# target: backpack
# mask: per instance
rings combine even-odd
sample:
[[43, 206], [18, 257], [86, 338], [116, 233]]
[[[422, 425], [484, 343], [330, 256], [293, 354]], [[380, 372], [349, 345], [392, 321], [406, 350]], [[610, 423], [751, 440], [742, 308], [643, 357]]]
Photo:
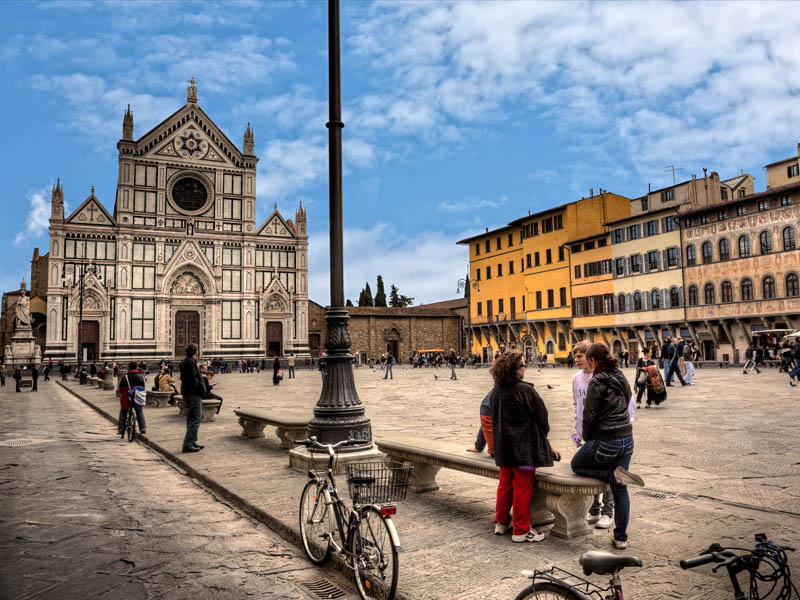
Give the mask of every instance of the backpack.
[[[129, 387], [127, 392], [129, 401], [136, 404], [140, 406], [145, 406], [146, 404], [147, 395], [146, 390], [144, 386], [136, 386], [134, 387]], [[130, 386], [127, 374], [126, 376], [126, 381]]]
[[659, 369], [655, 365], [651, 365], [646, 367], [649, 384], [653, 390], [657, 394], [662, 394], [665, 390], [665, 385], [661, 374]]
[[688, 344], [687, 343], [684, 347], [683, 354], [683, 358], [688, 361], [692, 361], [694, 353], [692, 347]]

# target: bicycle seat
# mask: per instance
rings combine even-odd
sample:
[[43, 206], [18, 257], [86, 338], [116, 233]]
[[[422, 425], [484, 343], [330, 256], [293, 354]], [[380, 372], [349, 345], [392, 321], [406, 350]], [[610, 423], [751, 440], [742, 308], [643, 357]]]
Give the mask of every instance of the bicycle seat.
[[348, 479], [348, 483], [355, 485], [372, 485], [375, 481], [375, 477], [367, 476], [353, 476]]
[[601, 575], [609, 574], [629, 566], [642, 567], [642, 561], [636, 557], [628, 555], [619, 555], [608, 552], [600, 551], [588, 551], [581, 555], [579, 562], [583, 568], [585, 574], [589, 575], [593, 573]]

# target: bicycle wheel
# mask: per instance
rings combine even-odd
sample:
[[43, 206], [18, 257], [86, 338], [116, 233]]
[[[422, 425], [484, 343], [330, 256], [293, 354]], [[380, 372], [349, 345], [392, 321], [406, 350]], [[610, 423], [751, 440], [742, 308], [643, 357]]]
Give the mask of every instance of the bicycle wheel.
[[396, 591], [399, 568], [397, 550], [392, 540], [389, 528], [379, 510], [373, 506], [367, 506], [361, 509], [361, 519], [358, 527], [353, 533], [350, 540], [350, 550], [356, 563], [354, 573], [357, 588], [362, 600], [393, 600]]
[[561, 585], [550, 582], [536, 582], [533, 586], [529, 586], [524, 590], [518, 594], [515, 600], [576, 600], [576, 597], [569, 588]]
[[128, 439], [129, 442], [132, 442], [135, 436], [136, 419], [135, 410], [131, 408], [128, 413], [127, 423], [126, 427]]
[[301, 536], [306, 553], [311, 561], [316, 564], [322, 564], [329, 559], [331, 552], [330, 532], [331, 522], [330, 513], [331, 507], [325, 504], [323, 492], [323, 485], [313, 481], [309, 481], [303, 490], [300, 501], [299, 514], [299, 521]]

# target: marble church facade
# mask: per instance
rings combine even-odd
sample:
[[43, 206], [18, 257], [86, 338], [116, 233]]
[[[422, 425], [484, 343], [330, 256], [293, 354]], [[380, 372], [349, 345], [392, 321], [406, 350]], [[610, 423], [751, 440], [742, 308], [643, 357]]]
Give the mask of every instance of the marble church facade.
[[262, 224], [256, 224], [256, 164], [253, 132], [248, 123], [240, 151], [197, 104], [197, 87], [192, 80], [184, 106], [136, 140], [130, 105], [124, 115], [122, 139], [117, 143], [119, 170], [113, 214], [108, 212], [93, 191], [71, 215], [64, 215], [64, 192], [60, 180], [52, 191], [47, 297], [47, 358], [77, 360], [79, 348], [86, 360], [158, 359], [164, 357], [182, 357], [187, 342], [198, 343], [201, 357], [254, 358], [289, 354], [308, 355], [308, 239], [306, 213], [301, 203], [292, 222], [274, 209]]

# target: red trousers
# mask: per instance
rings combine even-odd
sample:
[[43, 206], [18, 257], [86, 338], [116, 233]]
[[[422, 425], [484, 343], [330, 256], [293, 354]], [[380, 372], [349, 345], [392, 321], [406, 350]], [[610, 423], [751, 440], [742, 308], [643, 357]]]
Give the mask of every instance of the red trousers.
[[505, 525], [509, 523], [510, 517], [509, 513], [513, 505], [513, 535], [525, 535], [531, 528], [530, 502], [533, 490], [535, 472], [533, 468], [523, 470], [518, 467], [505, 467], [501, 466], [499, 483], [497, 489], [495, 522]]
[[487, 445], [487, 451], [490, 455], [494, 455], [493, 438], [492, 417], [488, 416], [480, 415], [481, 429], [485, 440]]

